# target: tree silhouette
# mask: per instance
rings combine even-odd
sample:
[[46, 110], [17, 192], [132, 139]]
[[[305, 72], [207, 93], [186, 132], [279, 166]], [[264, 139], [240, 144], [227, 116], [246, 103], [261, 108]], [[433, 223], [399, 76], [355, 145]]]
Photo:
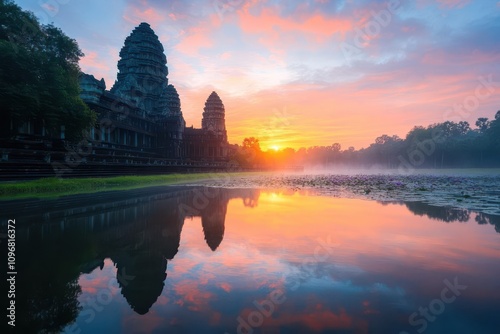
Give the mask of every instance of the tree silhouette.
[[69, 139], [76, 140], [83, 136], [83, 132], [95, 123], [96, 116], [80, 98], [79, 78], [80, 70], [78, 63], [83, 54], [75, 41], [67, 36], [60, 29], [50, 25], [41, 25], [33, 13], [24, 11], [10, 0], [2, 0], [0, 4], [0, 60], [2, 67], [0, 74], [0, 103], [2, 107], [0, 113], [3, 121], [0, 126], [3, 134], [14, 134], [19, 126], [28, 121], [43, 127], [50, 134], [57, 135], [64, 125]]

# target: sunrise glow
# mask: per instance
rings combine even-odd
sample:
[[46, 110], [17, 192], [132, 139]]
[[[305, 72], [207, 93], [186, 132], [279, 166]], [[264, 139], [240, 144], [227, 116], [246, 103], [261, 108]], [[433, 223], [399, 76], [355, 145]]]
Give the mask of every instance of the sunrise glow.
[[500, 242], [500, 0], [171, 0], [0, 0], [0, 209], [8, 251], [6, 324], [21, 333], [344, 333], [496, 333], [500, 327], [499, 307]]
[[386, 1], [278, 1], [235, 1], [223, 6], [217, 1], [166, 2], [153, 0], [104, 2], [96, 0], [41, 6], [36, 1], [20, 0], [19, 4], [24, 8], [31, 10], [44, 22], [52, 22], [77, 40], [85, 55], [80, 64], [83, 71], [105, 79], [108, 90], [114, 84], [117, 72], [116, 64], [125, 38], [140, 22], [149, 22], [165, 48], [169, 70], [169, 82], [176, 86], [182, 102], [182, 110], [188, 126], [199, 127], [204, 102], [211, 91], [216, 90], [224, 101], [229, 142], [240, 144], [245, 137], [254, 136], [259, 138], [262, 148], [287, 147], [296, 148], [340, 143], [343, 149], [353, 146], [357, 149], [367, 146], [382, 134], [405, 136], [414, 125], [426, 125], [450, 119], [472, 123], [479, 117], [492, 117], [500, 104], [499, 84], [488, 87], [496, 93], [481, 101], [470, 111], [459, 113], [454, 106], [462, 104], [484, 80], [498, 82], [500, 56], [498, 39], [500, 7], [497, 1], [393, 1], [396, 5], [390, 8]]
[[271, 149], [275, 151], [279, 151], [280, 147], [277, 145], [271, 145], [270, 148]]

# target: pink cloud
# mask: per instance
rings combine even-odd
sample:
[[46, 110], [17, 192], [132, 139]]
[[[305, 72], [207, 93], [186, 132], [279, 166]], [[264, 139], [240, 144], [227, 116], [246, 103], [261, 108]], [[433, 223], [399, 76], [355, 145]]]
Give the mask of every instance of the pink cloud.
[[85, 56], [81, 58], [79, 63], [81, 70], [85, 73], [94, 75], [96, 79], [100, 80], [101, 78], [105, 79], [107, 89], [110, 89], [113, 84], [116, 77], [117, 69], [117, 64], [119, 57], [119, 50], [112, 47], [108, 47], [97, 51], [90, 51], [86, 49], [83, 49]]
[[95, 294], [102, 290], [109, 291], [113, 296], [118, 292], [118, 287], [115, 277], [116, 273], [116, 269], [110, 259], [104, 259], [104, 266], [102, 270], [98, 267], [93, 270], [90, 274], [82, 274], [79, 278], [78, 283], [81, 287], [83, 293], [96, 295]]
[[175, 303], [181, 306], [186, 305], [187, 308], [194, 311], [207, 311], [209, 308], [209, 301], [214, 298], [214, 294], [208, 291], [202, 290], [199, 285], [197, 280], [184, 280], [184, 281], [176, 283], [174, 289], [177, 294], [179, 299]]
[[218, 286], [226, 292], [230, 293], [229, 292], [233, 289], [231, 289], [231, 285], [228, 283], [222, 282], [224, 283], [219, 283]]
[[165, 21], [167, 16], [163, 15], [152, 7], [142, 9], [135, 7], [128, 7], [125, 12], [123, 16], [125, 20], [134, 24], [134, 25], [138, 25], [142, 22], [147, 22], [151, 25], [155, 26]]
[[187, 55], [194, 56], [198, 55], [201, 48], [207, 48], [213, 46], [213, 42], [210, 36], [211, 32], [208, 28], [204, 28], [200, 26], [190, 28], [186, 33], [183, 39], [176, 45], [175, 49], [180, 52]]
[[230, 58], [232, 57], [230, 56], [232, 56], [230, 52], [225, 52], [221, 54], [220, 57], [222, 60], [226, 60]]
[[91, 73], [95, 71], [95, 70], [102, 71], [107, 71], [111, 68], [106, 63], [102, 62], [97, 52], [91, 51], [84, 51], [85, 56], [80, 60], [80, 65], [82, 69], [85, 72]]
[[302, 14], [302, 15], [286, 18], [281, 16], [278, 12], [276, 8], [264, 8], [258, 15], [254, 15], [247, 6], [245, 9], [238, 12], [240, 28], [247, 34], [258, 34], [262, 35], [260, 39], [261, 43], [270, 46], [285, 42], [292, 44], [297, 41], [297, 34], [302, 34], [313, 38], [316, 43], [323, 43], [331, 36], [336, 33], [344, 34], [353, 28], [353, 23], [348, 19], [329, 17], [319, 13], [308, 15]]

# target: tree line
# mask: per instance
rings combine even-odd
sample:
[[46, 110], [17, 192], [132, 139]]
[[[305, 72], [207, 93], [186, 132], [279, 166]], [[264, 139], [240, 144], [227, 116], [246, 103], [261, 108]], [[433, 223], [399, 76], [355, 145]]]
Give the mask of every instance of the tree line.
[[342, 165], [372, 167], [377, 166], [383, 168], [427, 168], [474, 167], [500, 167], [500, 111], [498, 111], [492, 120], [485, 118], [478, 118], [474, 128], [466, 121], [455, 122], [451, 121], [432, 124], [426, 127], [422, 126], [414, 126], [403, 139], [396, 135], [381, 135], [368, 147], [357, 150], [352, 147], [342, 150], [341, 144], [335, 143], [329, 146], [318, 146], [297, 149], [287, 148], [276, 152], [272, 151], [262, 152], [258, 139], [253, 137], [245, 138], [241, 146], [237, 147], [235, 157], [241, 164], [249, 166], [274, 166], [279, 167], [297, 165], [308, 166], [321, 165], [338, 166]]
[[84, 130], [88, 129], [96, 122], [96, 114], [90, 110], [80, 97], [79, 76], [80, 72], [79, 61], [83, 54], [75, 40], [68, 37], [62, 31], [51, 24], [41, 25], [33, 13], [23, 10], [11, 0], [0, 0], [0, 100], [2, 121], [0, 127], [3, 136], [15, 134], [18, 128], [29, 121], [44, 131], [48, 135], [56, 137], [61, 131], [63, 126], [68, 140], [77, 140], [83, 137]]

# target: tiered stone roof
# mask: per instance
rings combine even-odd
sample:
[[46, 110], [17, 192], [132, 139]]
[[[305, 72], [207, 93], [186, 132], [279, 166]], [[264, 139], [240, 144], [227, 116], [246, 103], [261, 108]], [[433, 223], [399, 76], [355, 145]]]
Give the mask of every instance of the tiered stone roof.
[[167, 87], [166, 95], [167, 97], [167, 106], [169, 111], [169, 115], [174, 116], [180, 115], [181, 113], [181, 105], [179, 96], [177, 91], [173, 85], [169, 84]]
[[158, 38], [148, 23], [140, 23], [126, 39], [123, 47], [120, 52], [120, 59], [118, 63], [118, 68], [119, 72], [115, 84], [111, 90], [112, 93], [132, 101], [149, 115], [167, 114], [168, 110], [167, 91], [168, 81], [167, 77], [168, 73], [167, 62], [163, 47]]
[[213, 91], [208, 98], [205, 104], [202, 122], [202, 129], [215, 132], [225, 132], [225, 109], [221, 99], [215, 91]]

